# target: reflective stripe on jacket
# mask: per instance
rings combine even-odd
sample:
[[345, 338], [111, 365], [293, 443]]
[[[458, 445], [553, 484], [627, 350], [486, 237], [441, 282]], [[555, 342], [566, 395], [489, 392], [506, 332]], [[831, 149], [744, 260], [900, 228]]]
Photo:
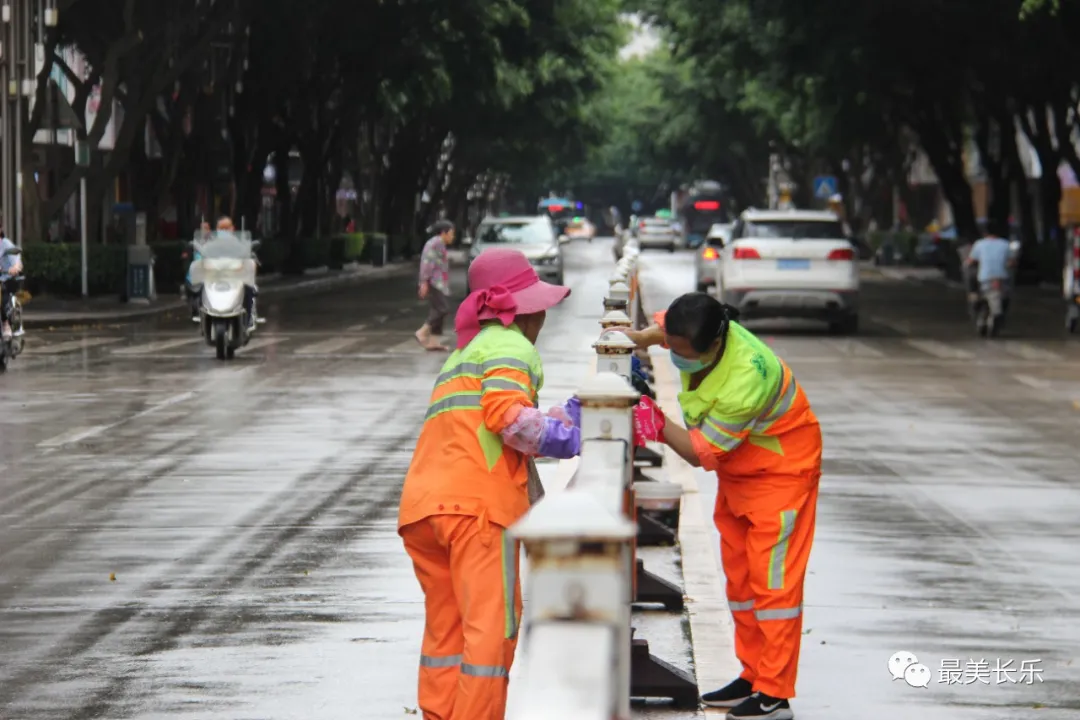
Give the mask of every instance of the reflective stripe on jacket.
[[[681, 373], [680, 406], [696, 452], [705, 469], [720, 471], [726, 479], [767, 475], [812, 475], [820, 472], [821, 454], [820, 428], [806, 396], [789, 367], [761, 340], [737, 323], [731, 322], [722, 359], [694, 390], [689, 390], [691, 374]], [[656, 313], [655, 320], [663, 327], [664, 313]]]
[[536, 349], [515, 324], [507, 328], [495, 323], [484, 328], [465, 348], [452, 352], [436, 381], [424, 423], [403, 488], [399, 511], [399, 528], [438, 514], [486, 515], [489, 520], [505, 528], [513, 524], [529, 509], [527, 456], [503, 444], [500, 433], [506, 426], [505, 415], [514, 405], [535, 406], [543, 382], [542, 365]]

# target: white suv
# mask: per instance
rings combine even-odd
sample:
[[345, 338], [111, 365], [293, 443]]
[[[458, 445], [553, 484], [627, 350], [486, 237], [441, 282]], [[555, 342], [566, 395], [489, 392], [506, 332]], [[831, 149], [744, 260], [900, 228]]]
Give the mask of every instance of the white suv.
[[743, 212], [732, 229], [731, 240], [723, 249], [717, 268], [717, 295], [725, 302], [739, 308], [744, 319], [779, 318], [808, 318], [826, 320], [834, 333], [856, 333], [858, 328], [859, 267], [857, 249], [845, 235], [842, 224], [834, 212], [750, 209]]

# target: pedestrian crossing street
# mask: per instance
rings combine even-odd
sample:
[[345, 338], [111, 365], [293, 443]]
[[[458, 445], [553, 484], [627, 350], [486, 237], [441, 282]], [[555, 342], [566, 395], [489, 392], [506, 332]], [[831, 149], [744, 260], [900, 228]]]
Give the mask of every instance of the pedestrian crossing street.
[[[880, 365], [942, 363], [973, 363], [981, 365], [1046, 364], [1080, 364], [1080, 341], [1002, 339], [989, 341], [972, 337], [949, 340], [912, 337], [878, 337], [840, 338], [824, 336], [761, 333], [761, 338], [789, 363], [865, 362]], [[342, 359], [389, 358], [407, 355], [429, 355], [407, 331], [366, 331], [365, 326], [356, 326], [337, 333], [322, 331], [259, 334], [244, 348], [237, 351], [237, 356], [296, 360], [337, 358]], [[66, 357], [86, 357], [115, 360], [155, 358], [195, 359], [213, 356], [213, 350], [197, 335], [154, 336], [139, 338], [120, 335], [46, 336], [29, 334], [21, 361], [34, 358], [60, 360]], [[443, 340], [452, 343], [452, 336]], [[578, 352], [576, 347], [567, 351]]]

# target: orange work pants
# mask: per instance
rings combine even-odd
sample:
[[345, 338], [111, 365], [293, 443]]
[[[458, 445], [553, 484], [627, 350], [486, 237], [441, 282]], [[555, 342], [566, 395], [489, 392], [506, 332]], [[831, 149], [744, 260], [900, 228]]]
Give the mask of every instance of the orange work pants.
[[504, 528], [488, 522], [486, 516], [437, 515], [399, 529], [425, 597], [425, 628], [420, 657], [418, 700], [424, 720], [504, 720], [510, 670], [516, 648], [522, 605], [518, 568], [518, 544], [509, 538]]
[[814, 534], [819, 481], [819, 474], [810, 477], [794, 475], [731, 480], [719, 479], [714, 519], [721, 538], [721, 560], [727, 580], [727, 596], [734, 620], [736, 654], [744, 668], [741, 677], [753, 683], [753, 690], [782, 699], [794, 698], [801, 641], [804, 579]]

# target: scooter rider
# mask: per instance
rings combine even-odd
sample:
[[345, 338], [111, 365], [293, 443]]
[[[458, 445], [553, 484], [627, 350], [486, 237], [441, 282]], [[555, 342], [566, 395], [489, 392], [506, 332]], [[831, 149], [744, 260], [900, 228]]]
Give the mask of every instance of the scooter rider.
[[[1002, 311], [1007, 311], [1009, 300], [1010, 269], [1015, 261], [1011, 256], [1010, 243], [1000, 235], [993, 224], [988, 224], [986, 236], [976, 241], [971, 248], [965, 263], [969, 267], [978, 266], [976, 279], [978, 291], [985, 293], [994, 281], [999, 281], [1002, 287], [1003, 301]], [[973, 283], [972, 306], [979, 300]]]
[[[21, 273], [23, 269], [21, 255], [5, 255], [0, 258], [0, 321], [2, 321], [2, 336], [5, 341], [11, 339], [13, 333], [10, 321], [11, 303], [11, 289], [8, 284], [10, 280]], [[0, 231], [0, 253], [17, 246], [7, 238], [3, 231]]]
[[[249, 286], [245, 286], [244, 303], [248, 328], [249, 330], [254, 328], [257, 322], [255, 312], [255, 297], [257, 293], [257, 287]], [[229, 216], [222, 216], [217, 223], [217, 231], [231, 233], [235, 232], [235, 227], [232, 220]]]

